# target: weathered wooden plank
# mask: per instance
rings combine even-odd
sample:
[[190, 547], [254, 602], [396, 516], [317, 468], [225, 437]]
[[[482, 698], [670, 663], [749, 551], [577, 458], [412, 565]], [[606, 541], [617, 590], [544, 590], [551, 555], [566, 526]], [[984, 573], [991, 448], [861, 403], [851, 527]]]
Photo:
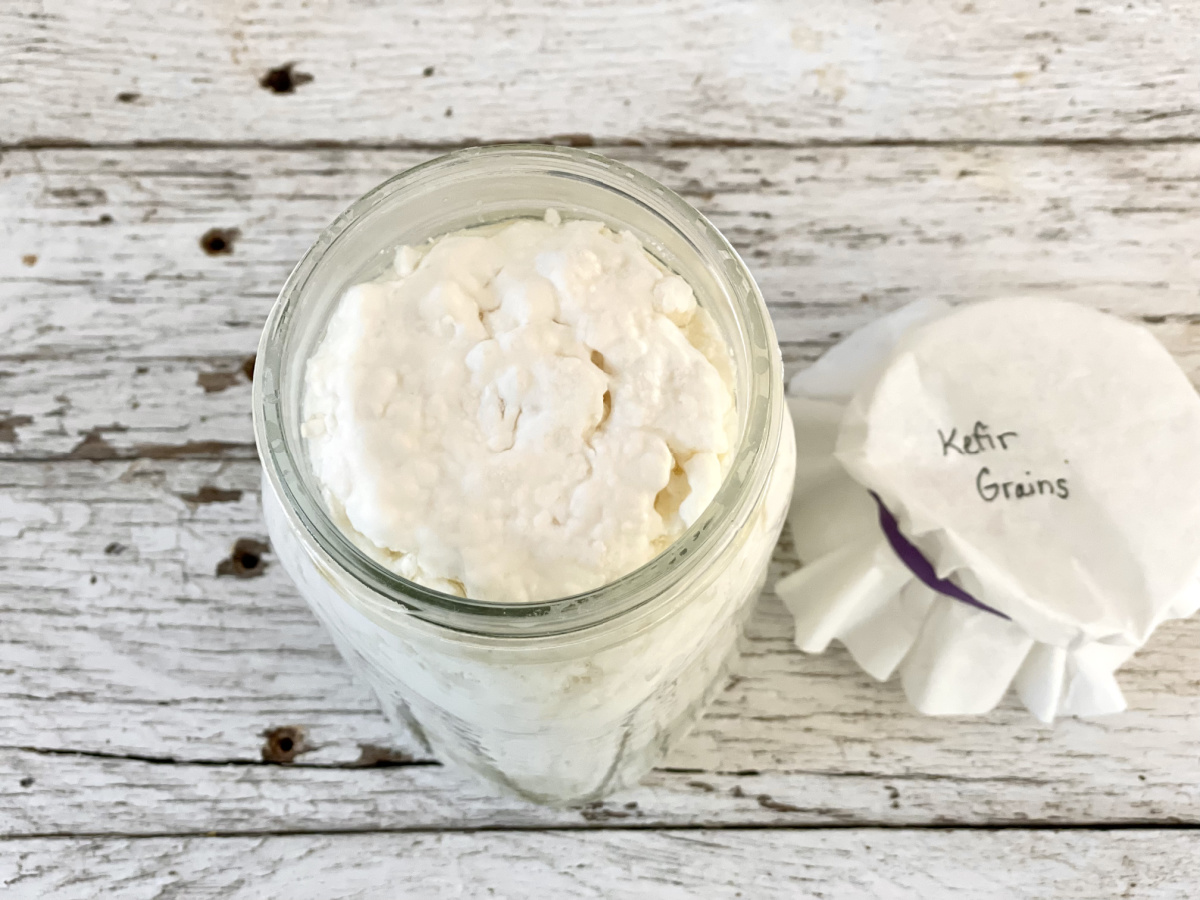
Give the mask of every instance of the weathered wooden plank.
[[0, 141], [247, 141], [472, 142], [566, 134], [576, 141], [720, 141], [1005, 140], [1194, 137], [1200, 130], [1194, 37], [1200, 17], [1193, 4], [1089, 0], [1086, 6], [1025, 0], [998, 3], [893, 2], [852, 5], [829, 0], [799, 6], [778, 0], [642, 4], [577, 0], [443, 3], [341, 3], [335, 7], [290, 0], [213, 7], [210, 3], [128, 4], [112, 0], [85, 5], [21, 0], [6, 5], [1, 22]]
[[[355, 768], [299, 765], [169, 763], [0, 749], [0, 836], [72, 834], [178, 834], [290, 832], [324, 830], [512, 828], [640, 828], [695, 826], [808, 826], [856, 824], [925, 825], [930, 823], [985, 824], [1031, 821], [1012, 812], [1016, 807], [1035, 808], [1035, 795], [1047, 791], [1046, 782], [998, 777], [959, 783], [928, 778], [882, 777], [853, 772], [839, 777], [803, 772], [726, 773], [654, 771], [641, 784], [602, 803], [574, 809], [549, 809], [498, 795], [495, 791], [434, 764]], [[1104, 823], [1163, 821], [1163, 816], [1110, 815]], [[1072, 824], [1070, 813], [1031, 820]]]
[[[962, 301], [1013, 292], [1050, 291], [1133, 315], [1200, 313], [1195, 217], [1200, 207], [1200, 145], [1140, 147], [898, 147], [787, 149], [612, 150], [613, 154], [677, 189], [700, 207], [744, 253], [771, 303], [813, 306], [826, 314], [811, 330], [784, 333], [788, 341], [816, 337], [922, 295]], [[4, 209], [5, 252], [0, 257], [0, 299], [14, 351], [26, 356], [122, 348], [127, 354], [154, 357], [246, 354], [286, 274], [323, 227], [354, 198], [391, 174], [431, 157], [432, 153], [377, 151], [162, 151], [16, 151], [0, 161], [0, 208]], [[206, 255], [200, 239], [213, 228], [238, 231], [217, 255]]]
[[[715, 705], [647, 786], [605, 809], [550, 814], [484, 795], [437, 767], [356, 768], [375, 761], [425, 760], [415, 740], [390, 737], [366, 692], [350, 678], [270, 554], [260, 575], [244, 578], [216, 574], [235, 539], [264, 537], [257, 510], [256, 463], [141, 460], [132, 462], [0, 463], [0, 534], [7, 550], [0, 564], [0, 742], [9, 747], [0, 763], [0, 829], [12, 834], [98, 829], [122, 833], [287, 830], [298, 815], [312, 828], [409, 827], [485, 821], [491, 825], [580, 823], [667, 824], [814, 822], [967, 823], [1194, 820], [1200, 799], [1200, 740], [1186, 724], [1200, 716], [1200, 621], [1164, 627], [1120, 675], [1131, 709], [1116, 717], [1039, 725], [1012, 702], [983, 718], [929, 719], [912, 713], [896, 685], [876, 685], [839, 652], [808, 658], [791, 647], [788, 615], [771, 595], [763, 598], [748, 629], [743, 664]], [[293, 727], [296, 767], [263, 766], [263, 756], [282, 758], [263, 733]]]
[[1005, 831], [693, 831], [297, 835], [238, 838], [34, 839], [6, 842], [0, 861], [0, 879], [10, 897], [53, 900], [102, 896], [259, 898], [268, 896], [302, 900], [335, 896], [349, 900], [403, 897], [526, 897], [735, 898], [849, 897], [906, 900], [964, 896], [977, 900], [1068, 900], [1101, 896], [1165, 900], [1195, 895], [1195, 832], [1155, 831], [1096, 833]]
[[[345, 204], [389, 174], [428, 157], [428, 152], [18, 151], [0, 159], [0, 328], [9, 340], [0, 351], [0, 455], [12, 457], [154, 453], [187, 444], [192, 455], [245, 456], [248, 452], [246, 364], [277, 289], [313, 237]], [[1146, 320], [1193, 373], [1200, 365], [1200, 174], [1200, 145], [1129, 147], [1062, 147], [619, 150], [616, 154], [682, 191], [714, 220], [745, 255], [769, 299], [788, 361], [794, 369], [844, 333], [888, 309], [921, 296], [966, 301], [1009, 293], [1046, 292]], [[200, 240], [212, 228], [230, 229], [224, 254], [206, 255]]]
[[[1112, 781], [1098, 785], [1092, 797], [1078, 778], [1075, 784], [1038, 772], [1022, 775], [981, 772], [968, 778], [924, 772], [904, 773], [765, 771], [726, 772], [655, 770], [639, 786], [584, 808], [550, 809], [503, 796], [471, 779], [435, 765], [336, 766], [247, 763], [203, 764], [0, 749], [0, 837], [70, 834], [244, 834], [325, 830], [512, 828], [596, 828], [844, 826], [953, 826], [1044, 825], [1197, 824], [1195, 787], [1138, 783], [1117, 789]], [[883, 754], [892, 744], [885, 730], [872, 735]]]
[[[227, 459], [254, 459], [251, 413], [251, 382], [245, 371], [253, 365], [253, 356], [157, 359], [112, 357], [95, 351], [67, 358], [0, 360], [0, 459], [18, 459], [172, 457]], [[1200, 314], [1145, 324], [1173, 354], [1193, 382], [1200, 388]], [[800, 306], [774, 306], [772, 314], [779, 333], [815, 331], [831, 315], [859, 318], [861, 312], [848, 304], [842, 311], [815, 310]], [[832, 332], [783, 343], [785, 366], [790, 375], [809, 363], [834, 340]]]

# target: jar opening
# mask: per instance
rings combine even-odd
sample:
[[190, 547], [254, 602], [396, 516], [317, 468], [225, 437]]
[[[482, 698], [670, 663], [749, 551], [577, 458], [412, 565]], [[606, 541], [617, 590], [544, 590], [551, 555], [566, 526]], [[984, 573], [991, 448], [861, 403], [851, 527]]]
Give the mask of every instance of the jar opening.
[[[309, 551], [419, 617], [450, 628], [482, 634], [546, 634], [572, 631], [608, 620], [643, 605], [688, 578], [739, 531], [765, 489], [783, 421], [782, 368], [768, 312], [753, 279], [733, 248], [699, 212], [665, 187], [627, 166], [582, 150], [535, 145], [506, 145], [456, 151], [393, 177], [351, 204], [321, 235], [289, 276], [263, 330], [256, 366], [253, 398], [256, 439], [267, 477]], [[380, 274], [397, 246], [507, 219], [542, 217], [550, 207], [566, 218], [591, 218], [636, 235], [651, 255], [692, 285], [699, 303], [714, 318], [732, 353], [739, 430], [728, 473], [716, 496], [698, 520], [660, 554], [632, 572], [589, 592], [552, 600], [531, 602], [478, 601], [440, 592], [401, 578], [360, 551], [331, 519], [315, 479], [300, 430], [304, 369], [346, 287]]]

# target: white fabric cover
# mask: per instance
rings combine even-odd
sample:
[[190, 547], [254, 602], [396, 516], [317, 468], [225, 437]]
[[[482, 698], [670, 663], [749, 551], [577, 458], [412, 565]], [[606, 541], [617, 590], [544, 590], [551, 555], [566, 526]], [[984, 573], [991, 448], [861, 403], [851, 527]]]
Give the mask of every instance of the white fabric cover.
[[[1054, 300], [1008, 299], [954, 308], [935, 302], [913, 303], [854, 334], [793, 380], [789, 389], [798, 445], [797, 480], [789, 523], [803, 567], [780, 582], [777, 591], [795, 617], [797, 646], [820, 653], [836, 638], [866, 671], [881, 681], [898, 672], [910, 702], [927, 714], [978, 714], [993, 709], [1010, 685], [1038, 719], [1116, 712], [1126, 707], [1113, 673], [1165, 619], [1188, 617], [1200, 606], [1200, 397], [1168, 353], [1145, 329], [1084, 307]], [[904, 536], [932, 563], [939, 578], [949, 579], [1008, 620], [926, 587], [897, 555], [882, 530], [872, 491], [894, 515]]]

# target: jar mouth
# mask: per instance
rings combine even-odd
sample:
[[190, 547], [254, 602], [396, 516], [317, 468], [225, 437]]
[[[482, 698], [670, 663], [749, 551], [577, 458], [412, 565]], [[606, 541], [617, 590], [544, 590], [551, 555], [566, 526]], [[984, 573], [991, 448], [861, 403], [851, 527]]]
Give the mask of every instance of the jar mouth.
[[[419, 618], [460, 631], [478, 634], [523, 635], [561, 634], [601, 623], [640, 607], [691, 578], [741, 531], [765, 491], [783, 423], [782, 364], [771, 321], [759, 289], [739, 255], [710, 222], [678, 195], [639, 172], [605, 157], [573, 148], [514, 144], [458, 150], [395, 175], [355, 201], [325, 229], [289, 275], [269, 316], [260, 340], [253, 384], [255, 438], [266, 475], [308, 551]], [[726, 478], [702, 516], [660, 554], [630, 573], [587, 592], [550, 600], [527, 602], [482, 601], [444, 593], [402, 578], [361, 551], [331, 518], [315, 479], [299, 429], [305, 365], [333, 307], [348, 287], [364, 279], [364, 270], [402, 243], [414, 243], [465, 227], [542, 214], [550, 206], [569, 218], [599, 218], [615, 228], [632, 230], [651, 254], [694, 286], [698, 302], [714, 316], [733, 356], [738, 432]], [[379, 225], [391, 215], [410, 233], [401, 235]]]

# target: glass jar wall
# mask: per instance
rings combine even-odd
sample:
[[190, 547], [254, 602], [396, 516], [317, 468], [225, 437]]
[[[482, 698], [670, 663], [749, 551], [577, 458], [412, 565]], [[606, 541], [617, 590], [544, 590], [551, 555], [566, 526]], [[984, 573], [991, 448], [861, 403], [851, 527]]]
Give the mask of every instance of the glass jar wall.
[[[590, 801], [639, 779], [698, 718], [734, 658], [742, 622], [761, 588], [791, 493], [795, 441], [785, 406], [779, 349], [762, 298], [739, 256], [704, 218], [676, 195], [634, 170], [593, 154], [552, 147], [508, 146], [456, 152], [393, 178], [358, 201], [330, 226], [292, 273], [264, 329], [255, 374], [254, 403], [256, 434], [264, 469], [264, 510], [275, 553], [346, 659], [375, 692], [388, 718], [426, 740], [433, 752], [525, 797], [549, 804]], [[300, 431], [304, 367], [344, 289], [383, 272], [396, 247], [462, 229], [520, 217], [541, 217], [550, 207], [566, 218], [591, 218], [634, 233], [655, 258], [688, 281], [731, 349], [738, 420], [737, 443], [725, 481], [708, 510], [666, 552], [625, 577], [585, 594], [537, 603], [484, 602], [443, 594], [402, 579], [365, 556], [331, 520], [307, 459]]]

